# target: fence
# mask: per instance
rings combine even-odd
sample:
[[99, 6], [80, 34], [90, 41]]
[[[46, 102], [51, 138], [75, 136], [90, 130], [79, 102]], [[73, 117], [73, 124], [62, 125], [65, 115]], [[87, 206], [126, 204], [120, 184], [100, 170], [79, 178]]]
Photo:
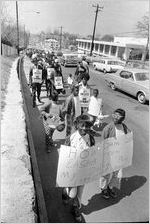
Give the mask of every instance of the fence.
[[6, 56], [18, 55], [17, 54], [17, 49], [14, 47], [9, 46], [5, 44], [1, 43], [1, 55]]

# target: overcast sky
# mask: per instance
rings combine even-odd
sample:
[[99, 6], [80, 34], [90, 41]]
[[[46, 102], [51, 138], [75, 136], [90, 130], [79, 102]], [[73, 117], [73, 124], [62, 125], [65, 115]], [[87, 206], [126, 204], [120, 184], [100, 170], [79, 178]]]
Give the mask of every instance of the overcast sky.
[[[149, 0], [103, 0], [99, 1], [95, 0], [64, 0], [34, 1], [18, 1], [19, 11], [19, 21], [22, 25], [25, 24], [26, 29], [30, 30], [31, 33], [36, 33], [42, 31], [46, 31], [49, 27], [53, 32], [53, 29], [58, 27], [63, 26], [63, 31], [77, 34], [84, 35], [92, 34], [93, 30], [94, 21], [95, 15], [95, 8], [91, 6], [98, 3], [100, 7], [105, 7], [98, 14], [96, 32], [96, 34], [102, 35], [107, 34], [118, 34], [123, 33], [122, 35], [126, 36], [127, 34], [124, 32], [131, 32], [135, 30], [136, 23], [149, 11]], [[15, 19], [15, 1], [6, 1], [8, 9], [8, 13]], [[35, 13], [39, 10], [40, 14]]]

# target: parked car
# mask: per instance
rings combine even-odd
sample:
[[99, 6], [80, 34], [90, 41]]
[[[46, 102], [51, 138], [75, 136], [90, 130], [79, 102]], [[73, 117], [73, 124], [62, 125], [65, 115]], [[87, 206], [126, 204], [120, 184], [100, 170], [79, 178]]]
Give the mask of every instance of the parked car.
[[125, 69], [118, 70], [116, 73], [110, 74], [109, 73], [105, 75], [105, 80], [108, 86], [109, 86], [114, 90], [119, 89], [136, 97], [141, 104], [143, 104], [147, 101], [149, 101], [149, 74], [148, 70], [132, 68], [123, 68]]
[[82, 57], [86, 58], [86, 60], [88, 64], [92, 64], [94, 62], [98, 62], [101, 58], [101, 56], [97, 55], [92, 55], [92, 56], [85, 54], [82, 53], [78, 53], [78, 55], [79, 59], [84, 58]]
[[66, 66], [77, 66], [79, 59], [78, 60], [78, 55], [76, 54], [63, 54], [63, 56], [61, 58], [61, 65]]
[[118, 70], [119, 69], [120, 69], [124, 68], [125, 64], [125, 62], [120, 60], [109, 58], [102, 58], [97, 62], [93, 62], [93, 66], [95, 70], [99, 70], [104, 72], [105, 73], [110, 72], [114, 72]]

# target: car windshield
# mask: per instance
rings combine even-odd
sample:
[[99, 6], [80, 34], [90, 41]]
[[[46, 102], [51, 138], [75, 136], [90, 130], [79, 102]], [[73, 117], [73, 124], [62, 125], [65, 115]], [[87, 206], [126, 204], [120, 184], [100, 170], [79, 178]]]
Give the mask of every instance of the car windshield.
[[135, 77], [136, 81], [142, 81], [149, 80], [149, 73], [147, 72], [148, 73], [144, 72], [146, 73], [135, 73]]
[[75, 55], [69, 55], [65, 58], [70, 59], [74, 59], [78, 57]]
[[108, 64], [111, 65], [119, 65], [123, 66], [124, 64], [122, 62], [118, 61], [108, 61]]

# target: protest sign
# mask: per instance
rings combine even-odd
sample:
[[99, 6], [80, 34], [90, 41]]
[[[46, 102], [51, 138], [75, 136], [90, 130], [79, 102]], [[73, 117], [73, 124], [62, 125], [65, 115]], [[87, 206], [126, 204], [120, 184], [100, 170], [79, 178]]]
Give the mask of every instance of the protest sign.
[[55, 73], [55, 72], [54, 68], [47, 68], [47, 79], [50, 79], [54, 77]]
[[132, 164], [133, 148], [133, 136], [132, 132], [122, 136], [118, 139], [112, 138], [106, 139], [99, 143], [95, 146], [88, 148], [84, 150], [83, 149], [66, 146], [62, 145], [60, 149], [58, 166], [57, 175], [57, 185], [63, 187], [70, 187], [77, 186], [97, 180], [102, 176], [108, 174], [112, 172], [131, 165]]
[[90, 89], [89, 88], [85, 88], [81, 87], [79, 90], [79, 95], [80, 103], [82, 107], [88, 107], [90, 98]]
[[42, 81], [42, 70], [40, 69], [33, 69], [33, 82], [37, 83], [41, 83]]
[[132, 164], [133, 148], [133, 133], [131, 132], [127, 134], [119, 137], [118, 139], [112, 138], [105, 139], [103, 142], [103, 166], [102, 164], [103, 170], [102, 169], [103, 176], [112, 172], [120, 169], [131, 165]]
[[57, 76], [57, 77], [54, 78], [55, 86], [56, 89], [63, 89], [62, 77]]
[[58, 168], [57, 173], [57, 181], [56, 181], [58, 186], [64, 187], [69, 186], [67, 187], [82, 185], [86, 183], [94, 181], [98, 179], [100, 175], [100, 171], [102, 170], [101, 164], [102, 166], [102, 160], [101, 162], [102, 156], [101, 157], [102, 152], [98, 150], [102, 149], [103, 148], [94, 147], [88, 148], [84, 150], [82, 149], [77, 149], [73, 147], [62, 145], [60, 149], [59, 158]]

